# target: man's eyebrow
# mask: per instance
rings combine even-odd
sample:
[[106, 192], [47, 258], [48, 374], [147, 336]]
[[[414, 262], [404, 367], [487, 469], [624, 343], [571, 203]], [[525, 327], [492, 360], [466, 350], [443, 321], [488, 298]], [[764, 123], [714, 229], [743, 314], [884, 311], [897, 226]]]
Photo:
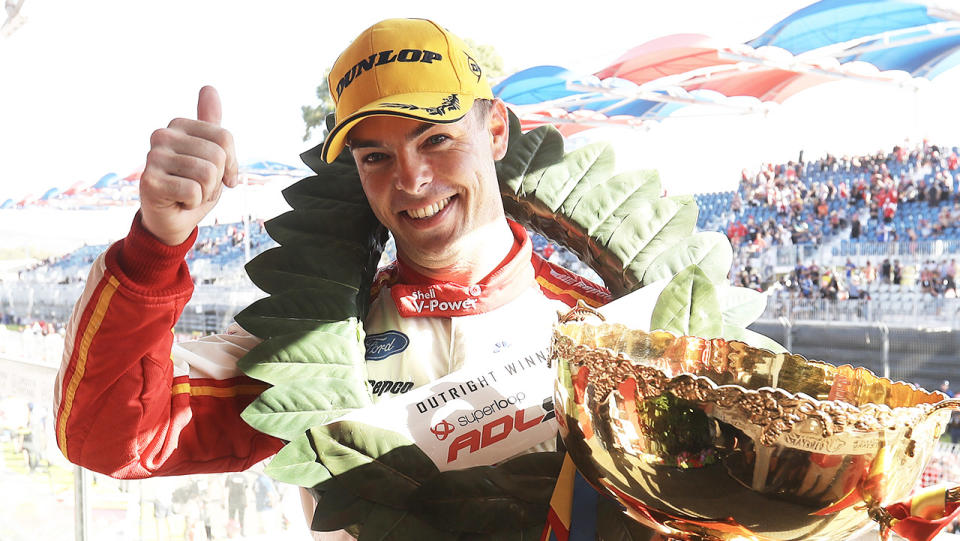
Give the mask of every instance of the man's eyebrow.
[[[379, 147], [383, 146], [383, 142], [375, 139], [356, 140], [348, 138], [347, 143], [350, 149], [366, 148]], [[409, 132], [405, 137], [408, 141], [413, 140], [432, 128], [438, 124], [422, 122]]]

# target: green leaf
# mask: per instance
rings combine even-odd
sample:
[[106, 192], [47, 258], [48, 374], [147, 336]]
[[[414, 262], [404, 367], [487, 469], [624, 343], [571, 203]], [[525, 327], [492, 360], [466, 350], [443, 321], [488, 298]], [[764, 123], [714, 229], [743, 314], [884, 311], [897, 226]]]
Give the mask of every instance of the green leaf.
[[315, 245], [288, 245], [272, 248], [263, 252], [246, 264], [246, 269], [251, 278], [260, 289], [271, 294], [291, 290], [324, 288], [338, 285], [352, 290], [355, 296], [362, 285], [362, 277], [368, 271], [366, 267], [368, 252], [355, 243], [333, 241]]
[[425, 482], [411, 497], [414, 512], [428, 517], [441, 528], [478, 533], [518, 530], [534, 524], [543, 524], [547, 513], [549, 500], [556, 482], [556, 475], [549, 477], [525, 476], [487, 466], [442, 472]]
[[333, 478], [323, 483], [323, 492], [318, 499], [311, 523], [311, 529], [317, 531], [335, 531], [349, 528], [355, 525], [360, 525], [364, 523], [377, 504], [361, 499], [342, 487], [342, 485]]
[[293, 184], [289, 186], [282, 191], [283, 196], [293, 209], [310, 207], [313, 199], [326, 199], [358, 204], [368, 204], [367, 200], [362, 188], [357, 170], [351, 157], [349, 165], [342, 166], [339, 162], [321, 168], [317, 175]]
[[556, 211], [574, 190], [580, 185], [581, 192], [609, 178], [612, 174], [614, 158], [612, 149], [607, 143], [594, 143], [566, 154], [562, 160], [544, 169], [541, 175], [531, 175], [524, 182], [522, 192], [533, 194], [537, 201], [552, 213]]
[[660, 280], [670, 278], [691, 264], [697, 264], [714, 283], [722, 283], [726, 281], [732, 262], [732, 248], [726, 236], [718, 232], [698, 232], [680, 240], [673, 246], [661, 252], [648, 266], [642, 277], [642, 284], [647, 285]]
[[322, 330], [292, 333], [274, 337], [259, 344], [239, 360], [238, 366], [245, 374], [274, 385], [320, 376], [349, 379], [358, 375], [362, 378], [364, 362], [364, 350], [359, 339], [363, 332], [358, 323], [354, 328], [339, 322], [324, 325]]
[[346, 200], [294, 192], [284, 194], [291, 206], [296, 210], [317, 212], [321, 211], [336, 217], [350, 213], [359, 213], [364, 215], [370, 212], [370, 208], [368, 203], [365, 198], [350, 197], [350, 193], [337, 194], [349, 198]]
[[639, 287], [643, 275], [653, 260], [664, 251], [674, 249], [678, 240], [690, 235], [693, 231], [696, 223], [697, 208], [691, 197], [655, 200], [652, 205], [646, 202], [637, 211], [624, 219], [611, 237], [607, 247], [618, 259], [619, 266], [625, 274], [624, 281], [630, 291]]
[[659, 296], [651, 317], [651, 328], [665, 330], [677, 335], [689, 335], [704, 338], [713, 338], [721, 335], [722, 327], [722, 318], [715, 288], [705, 274], [695, 265], [691, 265], [676, 275], [667, 285]]
[[331, 322], [348, 321], [355, 325], [359, 309], [357, 295], [347, 288], [331, 288], [296, 291], [288, 291], [257, 300], [235, 316], [236, 321], [245, 329], [256, 336], [266, 338], [295, 331], [305, 331], [322, 330]]
[[429, 523], [407, 511], [381, 506], [375, 506], [360, 530], [358, 541], [441, 541], [450, 538], [451, 534], [434, 527]]
[[550, 165], [559, 162], [563, 159], [563, 139], [557, 130], [551, 126], [545, 126], [537, 128], [525, 134], [521, 133], [519, 119], [510, 110], [510, 133], [507, 152], [503, 159], [496, 163], [496, 170], [501, 189], [515, 195], [520, 191], [527, 175], [541, 175], [540, 171]]
[[728, 340], [735, 340], [743, 342], [753, 347], [765, 349], [777, 353], [790, 353], [781, 344], [768, 337], [746, 328], [728, 325], [723, 325], [723, 337]]
[[260, 431], [284, 439], [291, 440], [304, 432], [311, 427], [318, 426], [340, 417], [355, 409], [370, 405], [372, 401], [366, 391], [361, 377], [356, 375], [349, 379], [330, 377], [315, 377], [284, 383], [267, 390], [242, 411], [241, 417], [250, 425]]
[[328, 164], [322, 160], [321, 155], [322, 143], [310, 149], [301, 153], [300, 156], [302, 161], [322, 178], [344, 178], [357, 177], [358, 173], [351, 152], [345, 147], [332, 164]]
[[[582, 196], [595, 186], [607, 181], [611, 176], [615, 162], [615, 155], [611, 145], [598, 143], [585, 146], [572, 152], [565, 156], [563, 162], [550, 167], [545, 175], [545, 179], [540, 183], [536, 197], [545, 203], [551, 211], [563, 214], [573, 209]], [[575, 181], [564, 190], [554, 194], [544, 193], [544, 189], [555, 183], [559, 184], [565, 175]]]
[[379, 232], [379, 224], [369, 207], [342, 202], [342, 206], [334, 211], [330, 209], [304, 209], [289, 211], [265, 222], [264, 226], [270, 236], [281, 245], [320, 243], [326, 241], [331, 237], [345, 241], [359, 243], [363, 246], [373, 245]]
[[746, 327], [760, 317], [766, 308], [767, 302], [767, 295], [758, 291], [742, 287], [718, 287], [718, 297], [723, 314], [723, 324], [740, 327]]
[[423, 481], [437, 474], [437, 468], [425, 453], [408, 439], [394, 432], [361, 423], [349, 421], [341, 421], [310, 429], [309, 434], [322, 464], [349, 490], [367, 500], [400, 509], [409, 505], [409, 498]]
[[[630, 212], [624, 212], [621, 208], [635, 193], [639, 193], [635, 201], [647, 200], [642, 189], [646, 179], [642, 176], [622, 174], [618, 175], [603, 183], [594, 186], [586, 191], [569, 214], [569, 220], [580, 228], [588, 235], [594, 238], [603, 238], [594, 233], [615, 215], [619, 223]], [[605, 244], [605, 237], [600, 244]]]
[[319, 463], [317, 455], [311, 443], [306, 434], [301, 434], [285, 445], [266, 466], [264, 470], [267, 475], [279, 481], [306, 487], [311, 487], [331, 479], [328, 470]]

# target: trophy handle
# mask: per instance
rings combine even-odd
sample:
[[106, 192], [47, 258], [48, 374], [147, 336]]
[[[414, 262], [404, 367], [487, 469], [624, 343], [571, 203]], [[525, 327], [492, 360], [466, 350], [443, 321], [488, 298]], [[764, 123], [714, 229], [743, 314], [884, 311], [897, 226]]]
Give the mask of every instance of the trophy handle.
[[[929, 487], [915, 494], [910, 500], [885, 507], [876, 506], [868, 509], [869, 516], [880, 525], [880, 539], [888, 540], [892, 531], [909, 540], [920, 539], [928, 539], [947, 526], [952, 521], [960, 503], [960, 485], [952, 484], [948, 486], [938, 485]], [[960, 411], [960, 398], [949, 398], [936, 403], [926, 414], [925, 419], [945, 409]], [[912, 523], [912, 527], [903, 528], [902, 524]]]
[[602, 322], [606, 321], [606, 318], [598, 311], [594, 309], [582, 301], [578, 299], [577, 304], [567, 312], [558, 314], [559, 319], [559, 323], [563, 324], [573, 321], [584, 321], [588, 315], [596, 317]]
[[926, 415], [928, 417], [933, 414], [943, 409], [951, 409], [956, 411], [960, 411], [960, 398], [948, 398], [934, 404], [932, 408]]

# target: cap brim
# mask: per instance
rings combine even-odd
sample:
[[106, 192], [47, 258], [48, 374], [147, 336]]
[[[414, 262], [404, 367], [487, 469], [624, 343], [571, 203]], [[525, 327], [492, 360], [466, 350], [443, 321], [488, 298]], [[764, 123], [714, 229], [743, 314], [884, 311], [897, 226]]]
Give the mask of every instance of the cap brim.
[[321, 157], [326, 163], [332, 163], [344, 148], [347, 135], [352, 127], [369, 116], [392, 116], [420, 120], [432, 123], [448, 123], [458, 121], [469, 112], [475, 100], [475, 96], [468, 94], [452, 94], [448, 92], [420, 92], [389, 96], [367, 105], [334, 126], [327, 136], [322, 146]]

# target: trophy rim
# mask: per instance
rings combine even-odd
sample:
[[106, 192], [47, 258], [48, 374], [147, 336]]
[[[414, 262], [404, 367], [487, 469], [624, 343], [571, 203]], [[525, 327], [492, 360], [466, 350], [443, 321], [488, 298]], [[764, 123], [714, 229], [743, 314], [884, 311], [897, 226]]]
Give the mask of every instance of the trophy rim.
[[[595, 386], [591, 394], [597, 402], [605, 401], [616, 387], [612, 377], [601, 383], [594, 378], [603, 373], [599, 366], [587, 359], [601, 357], [600, 362], [619, 367], [619, 382], [624, 379], [624, 370], [632, 370], [635, 382], [652, 379], [655, 392], [667, 392], [683, 398], [731, 405], [740, 400], [746, 415], [757, 415], [766, 401], [789, 404], [790, 413], [799, 413], [804, 420], [817, 419], [822, 429], [820, 436], [827, 437], [844, 433], [865, 433], [901, 427], [922, 421], [935, 412], [949, 397], [937, 390], [931, 391], [913, 383], [882, 377], [865, 367], [856, 367], [848, 363], [837, 365], [788, 352], [776, 353], [769, 349], [752, 346], [741, 340], [709, 339], [687, 335], [678, 335], [666, 330], [647, 331], [631, 328], [621, 323], [578, 321], [559, 322], [554, 328], [551, 358], [575, 366], [593, 365], [588, 377]], [[708, 344], [716, 351], [725, 351], [731, 347], [738, 352], [783, 357], [798, 365], [822, 370], [834, 379], [849, 377], [860, 383], [858, 387], [876, 391], [877, 386], [885, 391], [885, 401], [866, 400], [861, 396], [855, 399], [815, 397], [808, 393], [777, 386], [763, 385], [754, 388], [734, 383], [719, 383], [710, 375], [722, 372], [700, 373], [682, 370], [669, 376], [656, 366], [644, 364], [627, 353], [610, 347], [583, 343], [589, 333], [580, 333], [578, 340], [565, 330], [583, 326], [642, 334], [654, 338], [665, 339], [672, 344], [694, 341], [702, 345]], [[771, 445], [784, 432], [790, 432], [800, 421], [786, 421], [789, 428], [783, 426], [783, 419], [792, 419], [784, 412], [782, 419], [766, 417], [761, 440]], [[561, 340], [567, 340], [579, 353], [572, 357], [557, 351]]]
[[[934, 405], [950, 397], [938, 390], [929, 390], [912, 382], [893, 379], [878, 375], [868, 367], [854, 365], [850, 363], [837, 364], [827, 361], [809, 358], [801, 354], [786, 351], [779, 353], [769, 349], [751, 345], [741, 340], [720, 337], [710, 338], [704, 338], [693, 335], [677, 334], [664, 329], [648, 330], [632, 328], [622, 323], [602, 321], [598, 323], [594, 323], [583, 321], [568, 321], [555, 324], [554, 329], [555, 336], [561, 328], [577, 325], [620, 327], [631, 332], [641, 332], [649, 335], [658, 334], [670, 335], [674, 340], [685, 339], [691, 339], [715, 343], [719, 341], [728, 344], [739, 344], [743, 350], [765, 352], [769, 355], [787, 355], [807, 365], [822, 366], [833, 370], [848, 369], [869, 375], [873, 379], [892, 387], [906, 387], [909, 391], [925, 397], [934, 397], [938, 400], [919, 402], [912, 406], [887, 406], [893, 409], [915, 407], [922, 404], [929, 404]], [[611, 352], [615, 355], [620, 353], [613, 349], [605, 346], [583, 346], [592, 349], [603, 349]], [[796, 393], [779, 387], [765, 387], [772, 389], [777, 389], [793, 397], [803, 392]], [[811, 398], [820, 402], [836, 402], [836, 400]], [[754, 389], [730, 383], [749, 391]], [[852, 404], [847, 402], [851, 407], [859, 407], [863, 405]], [[709, 377], [698, 374], [689, 374], [698, 377]], [[578, 346], [584, 345], [574, 342]], [[572, 340], [568, 335], [562, 334]]]

